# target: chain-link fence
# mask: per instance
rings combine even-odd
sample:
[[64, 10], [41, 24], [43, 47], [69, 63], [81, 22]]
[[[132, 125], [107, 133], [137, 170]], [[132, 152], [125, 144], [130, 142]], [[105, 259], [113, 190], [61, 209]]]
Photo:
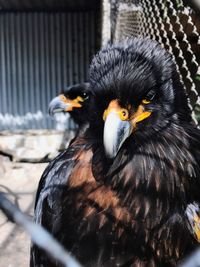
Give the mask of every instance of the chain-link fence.
[[200, 126], [200, 34], [200, 15], [197, 10], [185, 4], [185, 2], [191, 3], [191, 1], [173, 0], [111, 0], [111, 35], [112, 41], [118, 41], [130, 36], [140, 36], [144, 37], [148, 36], [152, 39], [156, 40], [172, 54], [174, 59], [177, 64], [177, 68], [180, 73], [181, 78], [189, 97], [189, 101], [193, 114], [194, 119]]

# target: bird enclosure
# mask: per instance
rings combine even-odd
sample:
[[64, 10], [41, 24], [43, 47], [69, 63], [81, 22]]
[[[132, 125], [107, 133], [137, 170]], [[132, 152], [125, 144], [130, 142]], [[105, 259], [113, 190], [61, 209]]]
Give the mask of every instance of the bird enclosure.
[[[200, 120], [200, 65], [200, 17], [198, 11], [187, 5], [192, 1], [176, 0], [107, 0], [103, 1], [90, 1], [83, 5], [84, 1], [78, 1], [83, 4], [79, 9], [67, 10], [65, 6], [71, 6], [70, 1], [60, 1], [59, 4], [63, 4], [62, 8], [56, 9], [56, 5], [53, 0], [50, 5], [42, 3], [38, 6], [37, 1], [28, 1], [24, 8], [18, 1], [0, 1], [2, 8], [0, 16], [0, 60], [1, 64], [0, 83], [0, 130], [33, 129], [51, 129], [57, 126], [48, 116], [48, 102], [64, 87], [87, 80], [87, 72], [92, 57], [99, 48], [102, 28], [108, 29], [111, 24], [111, 35], [107, 41], [115, 42], [131, 36], [149, 37], [157, 41], [172, 53], [186, 90], [188, 94], [194, 120], [199, 124]], [[105, 25], [101, 25], [101, 19], [104, 15], [108, 16]], [[74, 125], [69, 120], [66, 128], [73, 129]], [[109, 3], [104, 10], [99, 7], [105, 2]]]
[[[47, 111], [49, 102], [64, 86], [85, 81], [87, 78], [90, 61], [94, 53], [99, 49], [100, 43], [99, 33], [103, 27], [99, 23], [100, 9], [98, 10], [82, 10], [70, 12], [65, 12], [61, 10], [55, 12], [37, 11], [22, 12], [10, 10], [0, 12], [0, 62], [1, 66], [0, 79], [0, 130], [36, 129], [51, 129], [55, 127], [55, 123], [48, 117]], [[109, 0], [109, 20], [111, 27], [109, 42], [114, 43], [132, 36], [148, 37], [157, 41], [171, 53], [185, 89], [188, 95], [189, 103], [195, 123], [200, 124], [200, 15], [192, 6], [188, 6], [181, 0]], [[19, 196], [27, 194], [30, 199], [30, 206], [23, 208], [28, 214], [33, 207], [33, 199], [35, 192], [37, 180], [46, 166], [44, 162], [39, 168], [34, 162], [34, 166], [28, 166], [26, 170], [20, 171], [21, 165], [15, 164], [10, 172], [3, 168], [2, 173], [7, 171], [7, 175], [2, 180], [5, 184]], [[7, 244], [11, 243], [13, 238], [11, 233], [8, 240], [4, 241], [4, 252]], [[25, 180], [24, 185], [16, 172], [22, 173]], [[14, 263], [19, 266], [24, 261], [18, 258], [18, 263], [14, 258]], [[71, 130], [75, 126], [69, 121], [67, 128]], [[21, 183], [23, 192], [19, 191], [17, 181]], [[44, 151], [44, 142], [41, 141], [41, 147]], [[29, 189], [28, 193], [24, 193], [24, 188]], [[99, 212], [100, 216], [107, 208]], [[155, 163], [155, 169], [160, 169]], [[176, 135], [181, 138], [178, 131]], [[183, 265], [189, 267], [196, 265]], [[21, 142], [24, 147], [25, 142]], [[87, 155], [82, 157], [87, 159]]]
[[193, 113], [193, 117], [196, 123], [200, 124], [200, 35], [200, 16], [198, 12], [184, 2], [191, 4], [191, 1], [173, 0], [139, 0], [111, 0], [111, 37], [113, 42], [122, 40], [127, 37], [134, 36], [149, 37], [152, 39], [157, 41], [171, 53], [175, 61], [183, 83], [189, 97], [189, 104]]

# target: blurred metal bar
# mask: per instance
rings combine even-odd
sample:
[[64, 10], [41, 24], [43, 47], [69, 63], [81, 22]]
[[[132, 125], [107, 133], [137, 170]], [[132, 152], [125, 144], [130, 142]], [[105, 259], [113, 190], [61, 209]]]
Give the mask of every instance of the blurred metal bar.
[[[8, 88], [11, 88], [11, 70], [10, 53], [10, 48], [11, 42], [9, 42], [10, 34], [10, 26], [9, 19], [8, 15], [6, 15], [5, 20], [5, 29], [6, 27], [5, 36], [5, 40], [6, 44], [5, 49], [5, 56], [6, 74], [6, 83]], [[8, 105], [7, 108], [9, 113], [13, 113], [12, 106], [12, 102], [8, 101]], [[11, 100], [12, 96], [10, 89], [9, 91], [8, 89], [8, 99]]]
[[23, 213], [21, 211], [18, 206], [14, 205], [6, 196], [7, 195], [2, 192], [0, 192], [0, 208], [6, 216], [11, 222], [15, 223], [23, 228], [30, 236], [33, 242], [43, 249], [45, 251], [64, 266], [67, 267], [80, 267], [82, 266], [74, 257], [70, 255], [70, 253], [66, 251], [62, 245], [57, 241], [54, 238], [49, 232], [40, 225], [33, 222]]
[[[24, 96], [24, 103], [23, 103], [25, 111], [26, 113], [30, 108], [30, 96], [29, 92], [30, 88], [29, 84], [28, 61], [28, 55], [29, 55], [27, 41], [27, 32], [29, 31], [27, 23], [27, 15], [26, 17], [24, 13], [22, 15], [22, 43], [25, 44], [23, 50], [23, 59], [22, 59], [24, 63], [23, 64], [23, 70], [24, 76], [23, 80]], [[16, 31], [15, 30], [15, 35], [17, 35]]]
[[[50, 89], [50, 82], [51, 78], [50, 73], [50, 39], [49, 41], [50, 35], [49, 16], [47, 13], [44, 13], [44, 49], [43, 53], [44, 59], [45, 77], [44, 75], [45, 85], [45, 89], [42, 89], [46, 91], [45, 97], [48, 104], [52, 97]], [[53, 127], [53, 125], [52, 120], [51, 120], [47, 118], [45, 119], [47, 122], [47, 128], [49, 128]], [[46, 105], [47, 107], [47, 104]]]
[[72, 60], [72, 56], [71, 58], [72, 52], [72, 48], [73, 44], [72, 41], [74, 37], [74, 34], [72, 26], [72, 14], [68, 14], [67, 17], [67, 41], [68, 39], [67, 47], [68, 51], [67, 52], [68, 71], [68, 81], [70, 86], [73, 82], [73, 77]]
[[67, 19], [65, 13], [62, 13], [61, 16], [61, 35], [62, 39], [61, 44], [61, 50], [62, 68], [61, 66], [62, 70], [61, 74], [62, 76], [62, 85], [65, 84], [67, 84], [68, 79], [67, 66], [67, 59], [66, 61], [67, 55], [67, 42], [66, 25], [67, 25], [66, 22]]
[[0, 54], [1, 64], [0, 69], [1, 81], [0, 79], [1, 85], [1, 107], [0, 107], [4, 113], [7, 111], [7, 103], [8, 99], [6, 87], [6, 71], [5, 54], [5, 36], [4, 32], [5, 24], [5, 20], [0, 15], [0, 41], [1, 39], [0, 45], [1, 49], [0, 50]]

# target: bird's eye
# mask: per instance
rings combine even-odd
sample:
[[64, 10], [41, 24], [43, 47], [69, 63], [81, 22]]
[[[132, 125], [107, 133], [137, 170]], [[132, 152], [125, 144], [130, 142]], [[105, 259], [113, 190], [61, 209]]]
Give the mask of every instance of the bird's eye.
[[88, 94], [84, 92], [83, 95], [84, 100], [88, 99], [89, 98]]
[[128, 110], [124, 109], [123, 108], [120, 112], [120, 114], [119, 114], [121, 119], [123, 120], [127, 120], [129, 116]]
[[154, 90], [150, 90], [147, 94], [145, 98], [145, 99], [142, 100], [142, 103], [145, 104], [149, 104], [154, 98], [156, 94]]

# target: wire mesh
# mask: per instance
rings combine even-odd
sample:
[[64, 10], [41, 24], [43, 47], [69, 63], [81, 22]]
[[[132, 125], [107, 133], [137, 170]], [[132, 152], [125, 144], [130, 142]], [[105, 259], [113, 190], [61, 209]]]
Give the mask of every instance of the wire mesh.
[[111, 31], [112, 41], [119, 41], [127, 37], [133, 36], [150, 37], [151, 39], [156, 40], [171, 53], [176, 63], [178, 71], [188, 96], [189, 103], [195, 122], [200, 126], [200, 17], [198, 12], [185, 4], [182, 0], [115, 0], [111, 0]]

